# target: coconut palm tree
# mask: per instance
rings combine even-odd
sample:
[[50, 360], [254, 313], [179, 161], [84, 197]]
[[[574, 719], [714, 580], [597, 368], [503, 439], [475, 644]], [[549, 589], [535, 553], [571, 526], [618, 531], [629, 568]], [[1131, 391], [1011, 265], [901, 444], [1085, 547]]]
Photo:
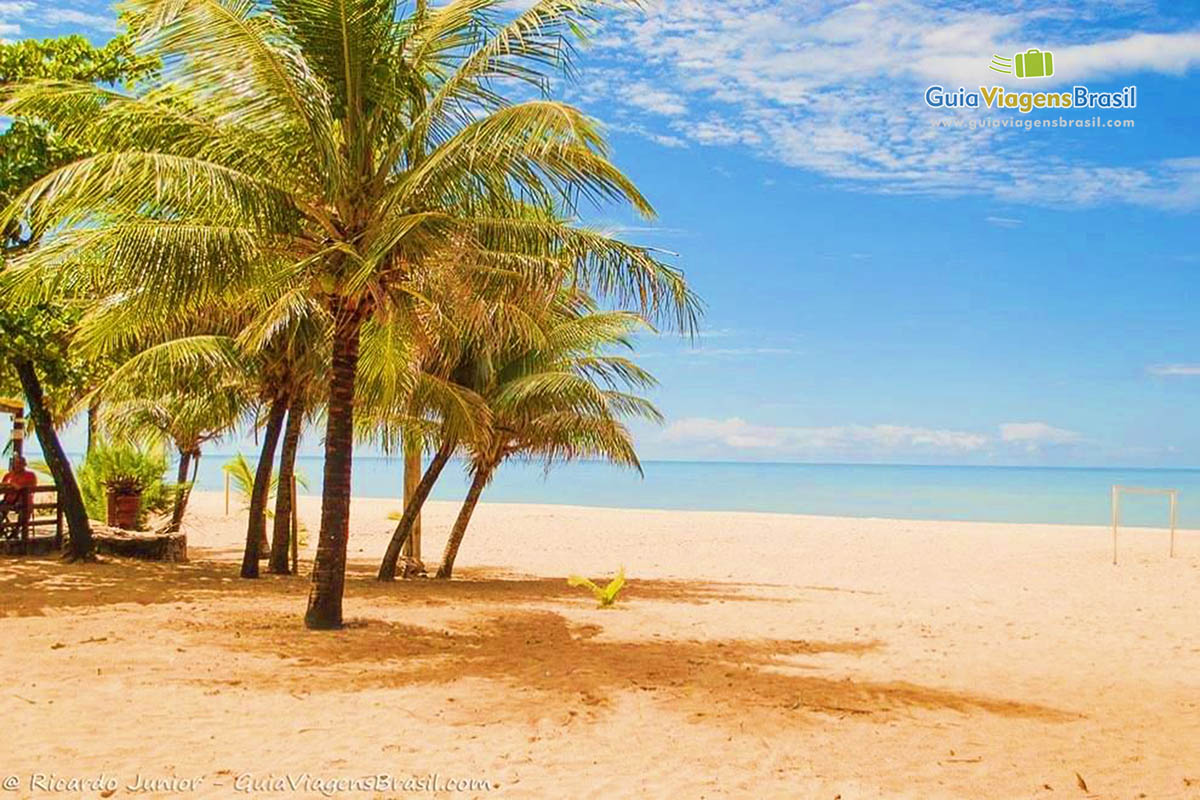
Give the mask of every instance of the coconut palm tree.
[[543, 343], [537, 346], [483, 354], [474, 367], [476, 390], [485, 398], [491, 413], [483, 435], [469, 441], [471, 485], [450, 533], [437, 578], [451, 578], [456, 556], [481, 494], [502, 462], [514, 456], [542, 459], [548, 468], [556, 461], [587, 457], [598, 458], [642, 471], [628, 431], [620, 420], [630, 416], [661, 422], [660, 414], [648, 401], [625, 390], [652, 388], [655, 379], [625, 356], [611, 354], [613, 348], [632, 349], [630, 336], [646, 323], [637, 315], [625, 312], [598, 313], [588, 299], [575, 295], [548, 315]]
[[693, 325], [697, 306], [680, 274], [656, 261], [646, 250], [567, 225], [527, 220], [520, 211], [531, 200], [543, 205], [620, 201], [649, 216], [650, 203], [610, 161], [596, 123], [568, 105], [541, 98], [514, 103], [500, 90], [522, 84], [542, 93], [551, 73], [570, 66], [572, 37], [603, 3], [586, 0], [540, 0], [513, 16], [504, 0], [455, 0], [436, 9], [389, 0], [276, 0], [269, 5], [242, 0], [136, 0], [131, 4], [139, 45], [162, 56], [163, 70], [131, 94], [93, 85], [33, 83], [16, 88], [0, 113], [44, 118], [64, 137], [89, 143], [97, 151], [50, 174], [17, 197], [0, 224], [23, 213], [33, 228], [54, 234], [13, 264], [17, 284], [44, 287], [51, 271], [71, 268], [83, 253], [104, 253], [104, 273], [90, 276], [130, 295], [130, 303], [190, 309], [245, 286], [258, 266], [269, 260], [293, 289], [279, 302], [319, 301], [331, 326], [321, 525], [306, 623], [311, 628], [340, 628], [349, 515], [356, 383], [363, 328], [368, 321], [411, 303], [400, 287], [453, 241], [457, 250], [473, 249], [475, 260], [533, 275], [556, 269], [567, 259], [578, 283], [686, 327]]
[[205, 444], [230, 432], [245, 415], [251, 401], [246, 383], [237, 379], [221, 383], [210, 380], [204, 393], [194, 389], [204, 379], [194, 373], [172, 373], [156, 385], [148, 381], [107, 383], [103, 390], [107, 399], [103, 406], [102, 423], [107, 432], [119, 438], [155, 444], [165, 440], [173, 445], [178, 455], [176, 494], [168, 530], [179, 531]]

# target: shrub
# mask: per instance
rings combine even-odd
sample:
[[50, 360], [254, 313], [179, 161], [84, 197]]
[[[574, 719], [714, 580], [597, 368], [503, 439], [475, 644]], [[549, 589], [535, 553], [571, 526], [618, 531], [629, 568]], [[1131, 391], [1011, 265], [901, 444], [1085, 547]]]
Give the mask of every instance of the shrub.
[[166, 511], [173, 499], [175, 489], [164, 481], [168, 461], [160, 448], [144, 449], [128, 445], [99, 444], [95, 445], [85, 458], [77, 476], [89, 517], [99, 520], [106, 519], [107, 496], [110, 491], [120, 494], [134, 494], [140, 492], [142, 497], [142, 513], [138, 527], [144, 526], [148, 513]]

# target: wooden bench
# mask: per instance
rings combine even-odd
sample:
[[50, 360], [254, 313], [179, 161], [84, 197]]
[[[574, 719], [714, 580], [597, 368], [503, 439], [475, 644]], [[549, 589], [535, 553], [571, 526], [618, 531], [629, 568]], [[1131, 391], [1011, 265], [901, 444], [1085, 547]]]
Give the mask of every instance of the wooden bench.
[[[18, 490], [18, 502], [10, 504], [0, 503], [0, 539], [7, 543], [19, 543], [20, 552], [28, 552], [31, 541], [37, 539], [38, 528], [53, 528], [53, 543], [56, 550], [61, 548], [63, 537], [63, 515], [57, 499], [57, 486], [43, 486]], [[49, 495], [50, 499], [42, 499]]]

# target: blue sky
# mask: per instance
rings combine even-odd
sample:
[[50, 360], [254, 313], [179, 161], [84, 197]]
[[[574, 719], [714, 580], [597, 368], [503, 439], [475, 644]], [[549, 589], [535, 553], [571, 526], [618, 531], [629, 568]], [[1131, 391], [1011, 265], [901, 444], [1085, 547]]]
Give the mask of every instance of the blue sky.
[[[645, 458], [1005, 464], [1200, 465], [1200, 216], [1200, 5], [1176, 2], [958, 3], [900, 0], [855, 3], [743, 0], [656, 0], [646, 13], [608, 16], [582, 54], [579, 83], [562, 92], [607, 123], [618, 163], [639, 182], [660, 213], [649, 223], [609, 209], [588, 221], [672, 252], [709, 305], [704, 333], [696, 346], [668, 336], [644, 340], [641, 355], [664, 384], [655, 397], [669, 419], [664, 429], [637, 429]], [[1132, 119], [1133, 128], [983, 129], [935, 127], [935, 121], [1024, 118], [1012, 111], [930, 109], [922, 98], [932, 83], [951, 89], [998, 85], [1021, 91], [1068, 91], [1075, 83], [1106, 92], [1137, 85], [1137, 108], [1031, 113], [1028, 118]], [[10, 39], [78, 31], [103, 40], [112, 21], [103, 4], [2, 1], [0, 35]], [[1035, 47], [1054, 52], [1055, 76], [1024, 81], [987, 70], [992, 54], [1011, 55]]]

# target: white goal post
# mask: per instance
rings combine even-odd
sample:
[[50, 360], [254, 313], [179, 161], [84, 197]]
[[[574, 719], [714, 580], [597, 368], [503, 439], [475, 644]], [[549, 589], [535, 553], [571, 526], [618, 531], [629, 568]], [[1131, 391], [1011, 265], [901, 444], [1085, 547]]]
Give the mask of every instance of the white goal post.
[[1175, 557], [1175, 547], [1177, 512], [1178, 490], [1174, 489], [1153, 488], [1113, 485], [1111, 490], [1113, 546], [1113, 565], [1117, 564], [1117, 545], [1118, 529], [1120, 521], [1120, 493], [1150, 495], [1166, 495], [1169, 499], [1170, 551], [1170, 557]]

